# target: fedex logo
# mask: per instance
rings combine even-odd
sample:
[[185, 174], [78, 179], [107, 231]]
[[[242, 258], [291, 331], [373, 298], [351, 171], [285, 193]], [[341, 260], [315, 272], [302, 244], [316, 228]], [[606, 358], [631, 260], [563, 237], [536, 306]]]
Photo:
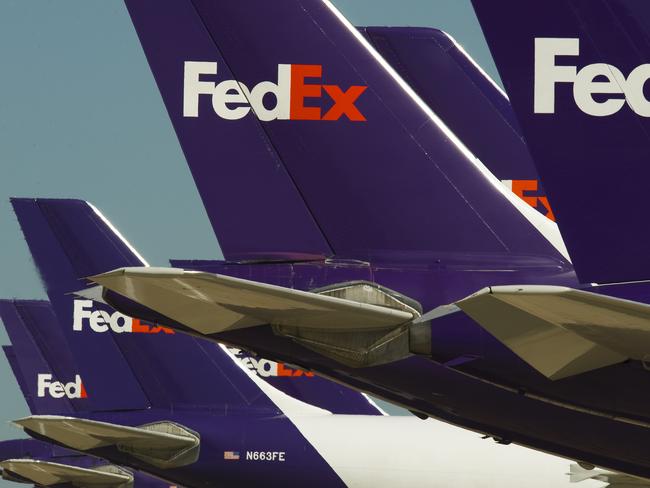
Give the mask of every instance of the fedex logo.
[[58, 399], [65, 397], [72, 399], [87, 398], [87, 393], [79, 375], [75, 375], [75, 381], [67, 383], [63, 383], [58, 381], [53, 381], [52, 374], [37, 374], [37, 395], [40, 399], [47, 395], [53, 398]]
[[263, 358], [259, 359], [249, 356], [238, 349], [233, 348], [229, 348], [230, 350], [241, 364], [255, 374], [264, 378], [273, 377], [298, 377], [300, 376], [313, 377], [314, 373], [291, 368], [283, 363], [268, 360]]
[[535, 38], [534, 114], [555, 114], [556, 85], [562, 83], [573, 85], [573, 97], [578, 108], [583, 112], [591, 116], [602, 117], [613, 115], [621, 110], [626, 102], [633, 112], [643, 117], [650, 117], [650, 102], [644, 94], [644, 87], [650, 76], [650, 64], [642, 64], [633, 69], [626, 77], [620, 69], [610, 64], [598, 63], [587, 65], [578, 70], [576, 66], [556, 64], [556, 56], [578, 56], [580, 52], [580, 40], [572, 38]]
[[504, 185], [511, 191], [525, 202], [537, 210], [551, 220], [555, 222], [555, 217], [551, 208], [547, 197], [543, 195], [535, 195], [534, 193], [539, 192], [538, 184], [538, 180], [501, 180]]
[[[218, 83], [201, 79], [201, 75], [216, 75], [218, 70], [217, 62], [185, 61], [184, 66], [183, 117], [199, 117], [199, 97], [203, 95], [211, 98], [213, 111], [218, 117], [228, 120], [242, 119], [252, 111], [260, 121], [285, 120], [322, 120], [335, 121], [344, 116], [351, 121], [365, 121], [366, 119], [355, 104], [367, 86], [351, 86], [345, 90], [336, 85], [319, 84], [323, 69], [321, 65], [278, 64], [277, 82], [262, 81], [250, 89], [244, 84], [236, 80], [225, 80]], [[321, 99], [324, 91], [333, 104], [324, 114], [318, 106], [310, 106], [309, 100]], [[274, 100], [271, 104], [268, 95], [272, 95]]]
[[141, 333], [152, 334], [163, 332], [166, 334], [174, 334], [173, 330], [166, 327], [145, 324], [141, 321], [127, 316], [116, 311], [111, 314], [103, 310], [93, 310], [93, 300], [74, 300], [73, 321], [73, 331], [82, 331], [86, 323], [93, 332], [103, 333], [110, 330], [115, 333]]

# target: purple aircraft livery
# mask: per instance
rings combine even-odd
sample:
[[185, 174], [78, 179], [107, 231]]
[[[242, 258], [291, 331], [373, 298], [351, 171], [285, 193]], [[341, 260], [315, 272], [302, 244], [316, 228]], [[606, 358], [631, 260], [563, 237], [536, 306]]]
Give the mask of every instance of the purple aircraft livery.
[[[84, 288], [83, 277], [105, 287], [101, 298], [125, 315], [180, 331], [197, 334], [317, 373], [409, 408], [489, 435], [503, 443], [513, 442], [635, 475], [650, 477], [646, 346], [650, 317], [645, 280], [647, 235], [635, 214], [644, 202], [645, 94], [650, 8], [646, 2], [563, 0], [539, 2], [474, 2], [526, 140], [552, 204], [559, 227], [509, 192], [417, 93], [327, 0], [286, 2], [189, 0], [172, 4], [143, 0], [126, 3], [224, 255], [225, 261], [172, 261], [172, 268], [148, 268], [92, 208], [79, 201], [15, 200], [13, 204], [36, 263], [73, 262], [68, 291], [99, 297], [97, 287]], [[59, 419], [38, 426], [42, 438], [56, 436]], [[616, 183], [607, 169], [616, 160]], [[124, 396], [119, 402], [136, 402], [138, 397]]]
[[[94, 304], [91, 317], [77, 318], [78, 298], [70, 298], [75, 302], [65, 321], [59, 323], [49, 302], [8, 300], [0, 302], [0, 314], [13, 344], [7, 352], [33, 415], [17, 422], [35, 437], [54, 441], [57, 446], [48, 448], [38, 441], [12, 441], [0, 445], [1, 467], [5, 478], [48, 486], [67, 483], [79, 488], [100, 485], [115, 487], [153, 485], [157, 488], [181, 483], [186, 486], [285, 486], [292, 481], [320, 486], [394, 486], [400, 482], [408, 486], [503, 486], [569, 486], [566, 461], [522, 448], [498, 446], [475, 435], [432, 420], [422, 421], [414, 417], [389, 417], [373, 415], [335, 415], [291, 399], [256, 377], [225, 349], [207, 341], [182, 334], [140, 335], [127, 332], [97, 332], [74, 329], [77, 322], [126, 326], [129, 320], [100, 303]], [[124, 409], [106, 401], [112, 396], [133, 395], [129, 385], [139, 386], [143, 403]], [[91, 350], [100, 361], [85, 362], [68, 347], [67, 338], [77, 336], [76, 346]], [[116, 380], [111, 373], [117, 369], [131, 373]], [[61, 445], [107, 460], [64, 450]], [[346, 399], [331, 399], [339, 402], [341, 411], [348, 407]], [[434, 437], [440, 448], [425, 449]], [[612, 484], [625, 476], [609, 473]], [[137, 472], [134, 468], [155, 475], [160, 481]], [[476, 461], [466, 467], [467, 455]]]
[[453, 37], [437, 29], [417, 27], [359, 27], [360, 31], [377, 51], [400, 76], [445, 123], [486, 167], [514, 193], [553, 221], [554, 217], [547, 197], [539, 182], [539, 177], [506, 94], [480, 67]]

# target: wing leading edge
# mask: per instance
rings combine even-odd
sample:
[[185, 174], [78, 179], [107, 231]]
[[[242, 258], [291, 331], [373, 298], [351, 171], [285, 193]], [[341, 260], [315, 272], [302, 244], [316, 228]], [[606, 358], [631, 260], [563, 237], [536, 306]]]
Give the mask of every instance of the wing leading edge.
[[315, 329], [342, 330], [358, 329], [367, 330], [378, 330], [392, 328], [410, 321], [415, 317], [415, 312], [408, 311], [315, 293], [302, 291], [228, 276], [171, 268], [150, 268], [122, 268], [111, 272], [89, 277], [93, 281], [150, 308], [203, 334], [211, 334], [229, 330], [266, 324]]

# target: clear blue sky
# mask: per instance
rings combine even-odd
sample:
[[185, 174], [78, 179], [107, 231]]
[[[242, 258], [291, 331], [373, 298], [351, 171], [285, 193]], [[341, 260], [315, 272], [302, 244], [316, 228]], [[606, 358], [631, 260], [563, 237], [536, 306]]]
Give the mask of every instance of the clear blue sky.
[[[120, 0], [4, 0], [0, 6], [0, 165], [0, 297], [46, 298], [8, 202], [10, 196], [72, 197], [90, 200], [107, 216], [153, 265], [166, 265], [168, 257], [220, 259], [221, 254], [169, 120], [124, 5]], [[355, 25], [402, 25], [438, 27], [452, 34], [492, 77], [497, 74], [469, 0], [333, 0], [341, 10]], [[22, 435], [4, 422], [29, 413], [3, 355], [0, 359], [0, 383], [3, 393], [0, 403], [0, 440]], [[9, 342], [0, 326], [0, 344]]]

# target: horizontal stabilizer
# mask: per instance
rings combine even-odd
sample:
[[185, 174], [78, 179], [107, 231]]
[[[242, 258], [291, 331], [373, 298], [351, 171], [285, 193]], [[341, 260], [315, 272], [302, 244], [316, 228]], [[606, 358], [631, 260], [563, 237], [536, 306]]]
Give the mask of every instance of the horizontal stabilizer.
[[211, 334], [228, 330], [266, 324], [295, 327], [332, 330], [376, 330], [392, 328], [412, 320], [416, 312], [315, 293], [308, 292], [215, 274], [171, 268], [138, 268], [121, 269], [91, 277], [92, 281], [156, 311], [203, 334]]
[[641, 360], [648, 354], [646, 345], [650, 339], [650, 306], [641, 303], [569, 288], [554, 286], [490, 286], [454, 304], [537, 370], [551, 379], [557, 379], [581, 373], [623, 361], [629, 358]]
[[130, 454], [151, 464], [162, 467], [174, 467], [192, 463], [197, 459], [200, 440], [197, 434], [177, 424], [169, 422], [161, 422], [133, 427], [71, 417], [40, 415], [34, 415], [13, 422], [26, 430], [76, 450], [84, 451], [109, 446], [116, 446], [119, 450]]
[[576, 464], [570, 465], [570, 482], [575, 483], [587, 480], [595, 480], [608, 483], [607, 488], [614, 488], [650, 486], [650, 480], [621, 473], [598, 469], [586, 469]]
[[125, 470], [112, 466], [103, 466], [91, 469], [43, 461], [27, 459], [12, 459], [0, 462], [0, 466], [10, 477], [28, 480], [38, 486], [50, 486], [64, 484], [80, 488], [88, 487], [99, 488], [119, 488], [131, 485], [133, 481], [133, 475]]

